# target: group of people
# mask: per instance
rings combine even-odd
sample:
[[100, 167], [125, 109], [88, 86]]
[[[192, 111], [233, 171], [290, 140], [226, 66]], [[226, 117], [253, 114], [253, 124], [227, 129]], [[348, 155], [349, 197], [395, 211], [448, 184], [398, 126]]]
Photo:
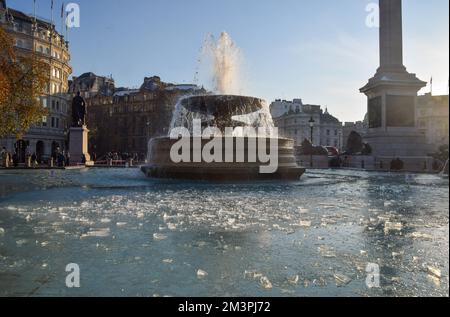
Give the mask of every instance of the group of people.
[[132, 153], [134, 154], [129, 153], [113, 152], [108, 152], [106, 155], [106, 161], [110, 161], [114, 162], [125, 161], [133, 160], [133, 162], [137, 162], [141, 160], [141, 158], [138, 153]]
[[[15, 167], [15, 168], [19, 167], [20, 163], [20, 158], [17, 152], [14, 152], [12, 155], [4, 146], [0, 153], [0, 166], [4, 168]], [[52, 155], [47, 163], [51, 166], [64, 167], [70, 165], [70, 156], [69, 152], [62, 151], [58, 148]], [[42, 163], [35, 152], [31, 154], [27, 153], [25, 156], [25, 167], [36, 168]]]
[[12, 155], [11, 153], [7, 151], [5, 147], [3, 147], [0, 153], [0, 161], [1, 159], [0, 166], [6, 168], [7, 168], [11, 166], [17, 167], [19, 163], [19, 157], [16, 151]]

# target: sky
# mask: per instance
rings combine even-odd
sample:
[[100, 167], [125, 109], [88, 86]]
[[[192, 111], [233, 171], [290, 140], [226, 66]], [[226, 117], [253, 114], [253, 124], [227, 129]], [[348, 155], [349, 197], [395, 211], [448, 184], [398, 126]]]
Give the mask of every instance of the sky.
[[[139, 87], [145, 78], [156, 74], [164, 81], [182, 84], [194, 82], [203, 41], [208, 33], [218, 36], [224, 31], [228, 32], [243, 54], [242, 70], [243, 94], [255, 96], [268, 100], [301, 98], [305, 103], [322, 105], [342, 121], [353, 121], [362, 120], [366, 112], [366, 97], [358, 91], [375, 72], [379, 64], [378, 49], [378, 29], [366, 26], [366, 5], [378, 2], [374, 0], [154, 0], [77, 0], [72, 2], [80, 5], [80, 27], [70, 29], [68, 38], [70, 43], [71, 63], [75, 77], [89, 71], [104, 76], [113, 75], [117, 86]], [[408, 70], [427, 82], [433, 77], [433, 94], [448, 94], [449, 66], [449, 0], [403, 0], [404, 63]], [[33, 13], [33, 0], [7, 0], [8, 6], [27, 13]], [[50, 0], [36, 0], [36, 11], [38, 16], [51, 19]], [[54, 0], [55, 22], [60, 31], [60, 13], [63, 0]], [[200, 74], [198, 84], [213, 89], [208, 76]], [[429, 85], [419, 93], [430, 92]]]

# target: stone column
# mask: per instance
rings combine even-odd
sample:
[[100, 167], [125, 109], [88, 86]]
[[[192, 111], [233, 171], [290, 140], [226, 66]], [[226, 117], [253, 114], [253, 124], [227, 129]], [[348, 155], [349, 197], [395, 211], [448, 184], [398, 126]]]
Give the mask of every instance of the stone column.
[[402, 11], [402, 0], [379, 0], [380, 8], [380, 66], [376, 73], [360, 91], [368, 97], [368, 109], [369, 129], [364, 139], [373, 148], [373, 155], [390, 159], [394, 157], [425, 157], [429, 152], [429, 148], [424, 137], [416, 127], [416, 99], [418, 91], [427, 84], [417, 78], [415, 74], [408, 72], [403, 64]]
[[380, 12], [380, 71], [390, 72], [395, 71], [405, 71], [405, 67], [403, 65], [403, 49], [402, 26], [402, 4], [401, 0], [379, 0]]

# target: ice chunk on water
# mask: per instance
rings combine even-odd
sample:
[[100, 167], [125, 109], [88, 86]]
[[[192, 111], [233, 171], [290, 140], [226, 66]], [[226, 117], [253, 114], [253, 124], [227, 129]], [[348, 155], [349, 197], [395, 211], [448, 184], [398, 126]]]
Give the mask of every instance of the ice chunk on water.
[[208, 274], [206, 271], [199, 269], [198, 269], [197, 273], [197, 277], [200, 278], [204, 278], [209, 275]]
[[404, 252], [392, 252], [392, 256], [394, 260], [395, 259], [402, 257], [404, 254]]
[[337, 273], [335, 273], [334, 276], [336, 283], [336, 284], [338, 287], [347, 285], [348, 284], [351, 282], [351, 278], [345, 275]]
[[401, 222], [392, 222], [386, 221], [384, 227], [384, 231], [387, 235], [390, 231], [401, 231], [403, 228], [403, 226]]
[[299, 213], [302, 214], [306, 214], [310, 211], [307, 209], [302, 207], [298, 207]]
[[260, 279], [260, 283], [263, 288], [266, 289], [272, 289], [273, 287], [273, 286], [271, 282], [266, 276], [262, 276]]
[[110, 229], [108, 228], [102, 228], [98, 229], [92, 229], [87, 233], [82, 235], [81, 238], [92, 237], [106, 237], [110, 235]]
[[432, 266], [427, 266], [427, 270], [429, 274], [439, 279], [441, 278], [442, 274], [441, 275], [441, 270]]
[[125, 227], [127, 224], [127, 222], [117, 222], [116, 225], [118, 227]]
[[155, 233], [153, 234], [153, 238], [155, 241], [159, 241], [167, 239], [167, 236], [163, 234]]
[[318, 250], [321, 256], [325, 258], [334, 258], [336, 257], [336, 253], [334, 249], [331, 247], [324, 245], [318, 247]]
[[19, 247], [29, 242], [27, 241], [29, 240], [23, 239], [19, 239], [21, 240], [17, 240], [16, 243]]
[[177, 225], [176, 225], [172, 223], [167, 223], [167, 228], [172, 231], [176, 230], [177, 229]]
[[288, 282], [293, 285], [297, 285], [299, 281], [299, 275], [296, 275], [288, 278]]
[[173, 263], [173, 259], [164, 259], [162, 262], [166, 264], [172, 264]]
[[431, 240], [434, 238], [431, 235], [423, 233], [415, 232], [412, 233], [407, 236], [414, 239]]
[[252, 279], [255, 280], [262, 277], [263, 276], [262, 274], [255, 271], [249, 271], [245, 270], [244, 273], [244, 278], [248, 279]]
[[299, 227], [307, 228], [311, 227], [312, 222], [311, 221], [301, 220], [299, 224], [301, 226]]

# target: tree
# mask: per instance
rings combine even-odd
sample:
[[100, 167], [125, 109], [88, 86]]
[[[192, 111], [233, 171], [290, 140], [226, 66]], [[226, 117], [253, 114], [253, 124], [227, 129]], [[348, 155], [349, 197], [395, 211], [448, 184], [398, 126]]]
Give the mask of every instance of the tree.
[[363, 140], [360, 134], [355, 131], [352, 131], [349, 136], [347, 142], [346, 150], [347, 154], [352, 155], [357, 154], [362, 152], [364, 147]]
[[12, 37], [0, 26], [0, 133], [0, 137], [13, 136], [20, 138], [29, 130], [32, 125], [42, 120], [42, 116], [47, 115], [47, 110], [41, 105], [39, 97], [45, 94], [48, 86], [50, 74], [50, 66], [46, 63], [33, 52], [26, 54], [21, 54], [14, 50], [14, 43]]

